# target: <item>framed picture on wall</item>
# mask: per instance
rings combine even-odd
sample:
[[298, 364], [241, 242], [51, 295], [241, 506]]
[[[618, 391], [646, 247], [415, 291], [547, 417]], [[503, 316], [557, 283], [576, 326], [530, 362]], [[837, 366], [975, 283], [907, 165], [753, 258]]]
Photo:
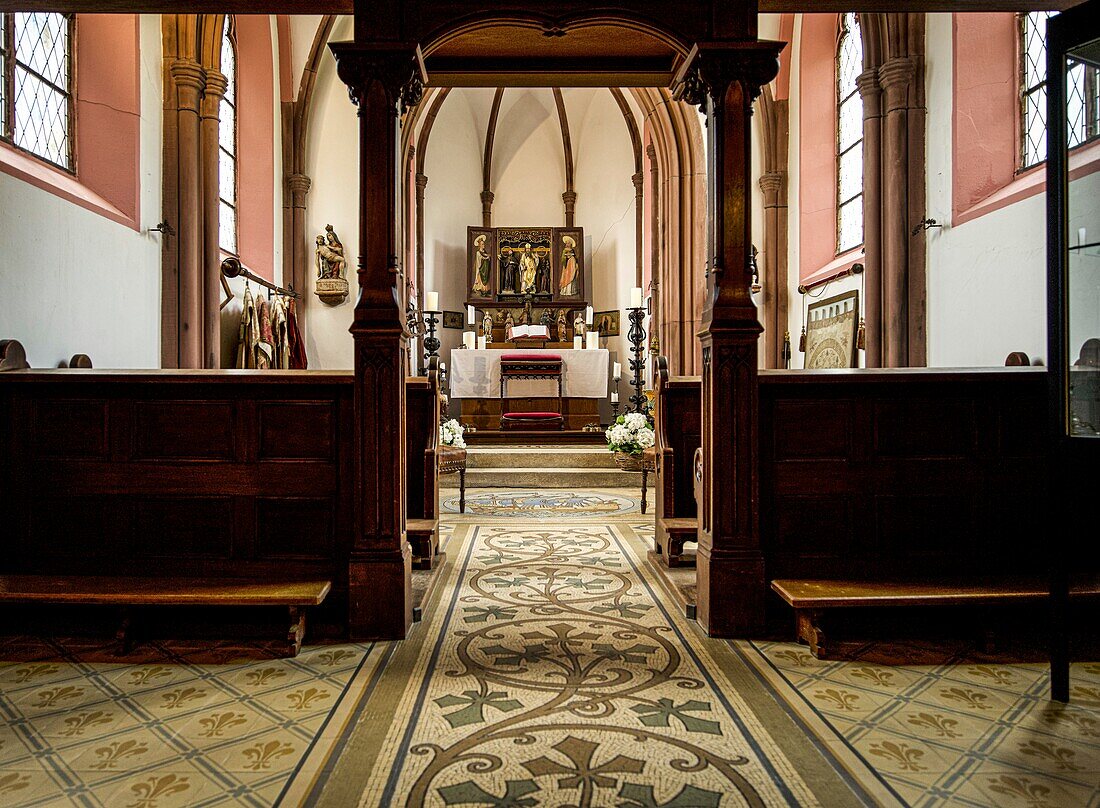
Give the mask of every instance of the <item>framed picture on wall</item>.
[[857, 338], [860, 315], [859, 292], [854, 290], [810, 305], [807, 310], [806, 333], [806, 345], [804, 367], [808, 369], [858, 368], [858, 355]]
[[444, 311], [442, 314], [442, 328], [463, 330], [465, 323], [465, 315], [461, 312]]
[[601, 337], [620, 336], [620, 311], [615, 310], [613, 311], [602, 311], [594, 313], [593, 326], [599, 333]]
[[467, 271], [468, 275], [468, 301], [490, 301], [495, 300], [493, 257], [495, 253], [494, 233], [492, 229], [468, 227]]
[[557, 300], [584, 300], [584, 251], [583, 228], [555, 228], [553, 241], [554, 285]]

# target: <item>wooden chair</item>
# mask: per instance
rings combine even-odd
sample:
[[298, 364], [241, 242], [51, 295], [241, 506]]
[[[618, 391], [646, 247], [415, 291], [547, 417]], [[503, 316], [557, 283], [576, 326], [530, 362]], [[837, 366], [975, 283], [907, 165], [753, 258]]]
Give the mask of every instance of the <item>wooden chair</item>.
[[425, 377], [410, 377], [406, 379], [406, 533], [412, 549], [414, 567], [430, 570], [438, 550], [439, 442], [441, 400], [437, 364], [438, 359], [432, 359]]
[[[544, 351], [502, 354], [500, 362], [501, 394], [501, 430], [560, 430], [564, 429], [563, 364], [561, 355]], [[508, 382], [515, 380], [548, 380], [557, 382], [557, 411], [532, 411], [526, 412], [513, 409], [510, 403], [513, 398], [507, 395]]]
[[666, 357], [658, 357], [655, 383], [655, 445], [654, 449], [656, 524], [655, 539], [655, 552], [669, 567], [681, 564], [684, 542], [697, 540], [697, 512], [694, 495], [692, 458], [694, 451], [701, 443], [701, 380], [696, 377], [670, 377]]

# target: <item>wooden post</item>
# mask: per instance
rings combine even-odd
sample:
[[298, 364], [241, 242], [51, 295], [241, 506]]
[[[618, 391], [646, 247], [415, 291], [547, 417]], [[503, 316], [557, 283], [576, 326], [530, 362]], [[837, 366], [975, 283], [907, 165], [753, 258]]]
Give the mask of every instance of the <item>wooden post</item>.
[[680, 96], [706, 110], [708, 134], [708, 273], [700, 337], [703, 355], [702, 392], [703, 503], [701, 509], [697, 561], [697, 618], [710, 636], [747, 636], [763, 630], [765, 586], [763, 557], [759, 545], [757, 419], [757, 343], [762, 329], [751, 295], [751, 185], [750, 120], [752, 104], [763, 86], [777, 74], [780, 43], [765, 42], [701, 43], [681, 74]]
[[398, 283], [398, 130], [401, 111], [419, 102], [424, 76], [415, 46], [406, 43], [358, 41], [331, 45], [340, 79], [346, 84], [359, 116], [360, 215], [358, 280], [360, 291], [351, 329], [355, 344], [354, 433], [356, 464], [355, 484], [356, 516], [349, 570], [349, 632], [352, 639], [403, 639], [412, 621], [410, 581], [411, 551], [405, 533], [405, 381], [408, 345]]

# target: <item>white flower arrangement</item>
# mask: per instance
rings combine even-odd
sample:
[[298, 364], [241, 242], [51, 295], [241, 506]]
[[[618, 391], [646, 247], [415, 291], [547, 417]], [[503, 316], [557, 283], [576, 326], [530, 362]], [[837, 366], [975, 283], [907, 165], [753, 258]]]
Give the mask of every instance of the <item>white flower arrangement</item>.
[[641, 454], [644, 450], [653, 446], [655, 441], [655, 437], [652, 425], [647, 417], [640, 413], [631, 413], [624, 415], [620, 415], [616, 420], [605, 432], [610, 452], [619, 452], [629, 454]]
[[440, 431], [440, 440], [445, 445], [453, 446], [457, 448], [466, 448], [466, 444], [464, 440], [464, 428], [456, 419], [452, 419], [441, 424]]

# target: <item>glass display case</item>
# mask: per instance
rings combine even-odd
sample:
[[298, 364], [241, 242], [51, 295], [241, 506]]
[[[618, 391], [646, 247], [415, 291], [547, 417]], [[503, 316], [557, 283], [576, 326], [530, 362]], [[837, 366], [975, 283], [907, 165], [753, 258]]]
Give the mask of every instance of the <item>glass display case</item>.
[[1092, 0], [1049, 19], [1047, 26], [1047, 173], [1048, 335], [1050, 391], [1051, 463], [1048, 483], [1052, 508], [1047, 519], [1052, 575], [1051, 698], [1064, 702], [1070, 697], [1069, 666], [1072, 617], [1069, 608], [1070, 574], [1096, 573], [1100, 544], [1091, 505], [1100, 489], [1100, 174], [1096, 149], [1100, 139], [1100, 0]]

